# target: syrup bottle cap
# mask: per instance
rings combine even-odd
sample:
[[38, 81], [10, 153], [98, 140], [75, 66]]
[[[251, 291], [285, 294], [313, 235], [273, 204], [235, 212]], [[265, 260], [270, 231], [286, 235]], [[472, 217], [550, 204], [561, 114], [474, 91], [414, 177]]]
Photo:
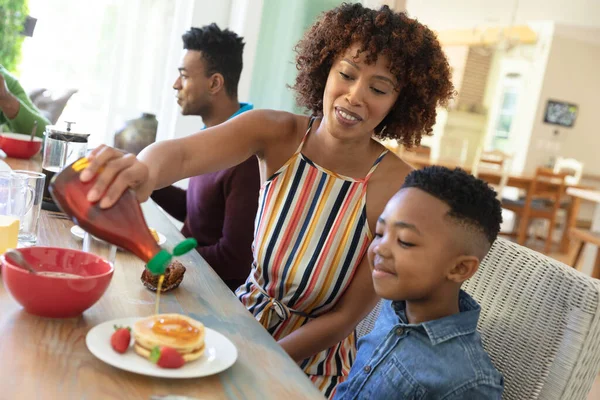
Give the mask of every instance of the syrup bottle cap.
[[197, 247], [197, 241], [193, 238], [188, 238], [178, 244], [173, 250], [173, 254], [169, 253], [168, 251], [163, 249], [156, 254], [148, 263], [146, 267], [152, 274], [157, 275], [163, 275], [170, 262], [174, 256], [179, 256], [183, 255]]

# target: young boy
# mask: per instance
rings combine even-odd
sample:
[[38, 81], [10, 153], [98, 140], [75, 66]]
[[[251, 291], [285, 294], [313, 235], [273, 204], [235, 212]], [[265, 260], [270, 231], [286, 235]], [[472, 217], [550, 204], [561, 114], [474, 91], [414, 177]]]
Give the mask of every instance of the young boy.
[[452, 170], [436, 166], [410, 172], [400, 190], [387, 204], [377, 223], [375, 237], [368, 251], [375, 291], [385, 300], [373, 331], [360, 340], [357, 357], [346, 381], [338, 386], [335, 400], [364, 399], [500, 399], [503, 389], [503, 376], [495, 369], [483, 347], [479, 334], [476, 330], [480, 308], [474, 299], [460, 289], [463, 282], [473, 276], [498, 234], [501, 222], [501, 207], [493, 190], [485, 183], [459, 169]]

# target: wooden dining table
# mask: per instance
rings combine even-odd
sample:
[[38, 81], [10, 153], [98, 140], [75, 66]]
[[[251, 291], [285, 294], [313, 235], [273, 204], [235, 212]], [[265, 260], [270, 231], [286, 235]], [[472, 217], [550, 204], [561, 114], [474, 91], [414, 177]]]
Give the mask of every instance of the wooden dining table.
[[[565, 228], [562, 233], [559, 248], [560, 253], [569, 253], [570, 241], [568, 232], [570, 228], [575, 226], [580, 204], [580, 200], [569, 194], [568, 188], [589, 189], [589, 186], [578, 185], [565, 185], [565, 195], [571, 197], [569, 205], [566, 209], [567, 214], [566, 219]], [[442, 161], [427, 157], [412, 154], [405, 152], [400, 156], [403, 160], [415, 168], [422, 168], [427, 166], [436, 165], [444, 166], [450, 168], [454, 168], [460, 165], [449, 161]], [[527, 192], [533, 183], [534, 175], [528, 175], [510, 174], [505, 186], [521, 189]], [[502, 177], [501, 171], [497, 169], [483, 168], [478, 169], [478, 177], [490, 184], [499, 184]], [[530, 221], [528, 218], [520, 218], [517, 231], [519, 232], [519, 244], [523, 245], [526, 237], [525, 233]], [[470, 173], [471, 168], [467, 165], [459, 167]]]
[[[593, 232], [600, 232], [600, 191], [596, 190], [592, 190], [575, 188], [568, 188], [567, 193], [578, 203], [583, 200], [584, 201], [595, 203], [590, 230]], [[590, 244], [585, 249], [580, 269], [583, 272], [590, 275], [595, 278], [600, 279], [600, 266], [596, 261], [599, 254], [597, 247]]]
[[[126, 317], [145, 317], [154, 314], [155, 294], [144, 287], [140, 279], [144, 266], [143, 262], [128, 252], [118, 251], [111, 283], [103, 297], [80, 317], [67, 319], [49, 319], [28, 314], [12, 299], [2, 283], [0, 287], [0, 383], [0, 399], [133, 399], [170, 398], [165, 396], [185, 396], [195, 399], [320, 399], [324, 398], [299, 367], [245, 308], [198, 253], [194, 251], [178, 259], [188, 268], [180, 287], [161, 296], [161, 312], [186, 314], [224, 335], [235, 344], [239, 356], [232, 367], [216, 375], [191, 379], [164, 379], [135, 374], [106, 364], [98, 359], [87, 349], [85, 341], [88, 331], [100, 323]], [[41, 211], [38, 245], [77, 249], [81, 249], [82, 241], [70, 233], [72, 222], [59, 214]], [[167, 237], [166, 247], [172, 246], [183, 239], [182, 235], [157, 206], [150, 201], [142, 205], [148, 225]], [[5, 159], [13, 169], [40, 170], [39, 158], [29, 161]]]

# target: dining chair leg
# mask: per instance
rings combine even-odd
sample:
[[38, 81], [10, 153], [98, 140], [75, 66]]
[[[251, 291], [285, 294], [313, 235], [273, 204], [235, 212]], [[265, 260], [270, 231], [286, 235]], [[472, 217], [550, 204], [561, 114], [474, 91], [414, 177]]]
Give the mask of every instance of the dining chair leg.
[[520, 245], [524, 245], [527, 237], [527, 231], [529, 226], [529, 222], [530, 222], [529, 216], [525, 215], [522, 215], [519, 222], [517, 243]]
[[585, 244], [585, 242], [584, 241], [580, 241], [575, 257], [571, 265], [575, 269], [577, 269], [577, 266], [580, 260]]
[[514, 218], [513, 223], [513, 227], [512, 232], [516, 235], [514, 236], [518, 236], [519, 229], [521, 220], [521, 216], [519, 214], [515, 213], [513, 213]]
[[544, 254], [548, 254], [551, 248], [553, 239], [553, 233], [556, 223], [556, 214], [554, 214], [554, 217], [549, 220], [549, 224], [546, 241], [545, 240], [545, 245]]
[[580, 204], [581, 199], [577, 197], [571, 197], [570, 205], [568, 208], [567, 217], [561, 240], [560, 247], [560, 252], [565, 254], [569, 252], [570, 239], [569, 235], [570, 229], [576, 227], [577, 220]]
[[592, 272], [592, 278], [600, 279], [600, 252], [598, 248], [597, 247], [597, 251], [595, 261], [594, 268]]

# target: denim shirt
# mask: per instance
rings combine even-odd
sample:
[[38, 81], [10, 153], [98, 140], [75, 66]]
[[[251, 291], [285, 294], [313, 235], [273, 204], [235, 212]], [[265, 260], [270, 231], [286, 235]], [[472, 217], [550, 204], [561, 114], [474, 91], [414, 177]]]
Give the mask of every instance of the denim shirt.
[[335, 400], [367, 399], [371, 400], [414, 399], [501, 399], [503, 388], [503, 379], [501, 374], [496, 370], [482, 345], [480, 336], [476, 329], [481, 307], [462, 289], [459, 298], [459, 313], [442, 318], [418, 324], [408, 324], [405, 312], [405, 302], [397, 302], [385, 301], [373, 331], [359, 340], [357, 357], [346, 381], [337, 386]]

